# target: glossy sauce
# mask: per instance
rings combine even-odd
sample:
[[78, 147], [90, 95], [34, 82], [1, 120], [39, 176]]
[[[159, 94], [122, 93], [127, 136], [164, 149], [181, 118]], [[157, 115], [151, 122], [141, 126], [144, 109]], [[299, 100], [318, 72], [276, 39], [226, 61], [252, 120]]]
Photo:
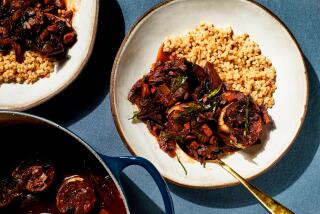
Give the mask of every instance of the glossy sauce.
[[157, 54], [156, 58], [155, 63], [152, 64], [151, 69], [154, 70], [156, 63], [160, 61], [164, 62], [173, 59], [173, 58], [170, 54], [170, 53], [163, 52], [163, 44], [162, 44], [159, 49], [157, 53]]
[[[10, 139], [10, 143], [6, 143], [8, 147], [7, 151], [0, 150], [0, 180], [9, 179], [13, 179], [11, 175], [15, 168], [24, 161], [32, 161], [37, 160], [37, 163], [46, 162], [48, 161], [54, 164], [56, 170], [54, 180], [45, 191], [37, 193], [32, 193], [26, 190], [22, 190], [22, 196], [13, 201], [10, 205], [0, 210], [1, 214], [47, 213], [56, 214], [61, 214], [56, 206], [56, 199], [58, 191], [65, 179], [75, 175], [80, 176], [93, 187], [96, 199], [92, 214], [126, 214], [126, 209], [123, 200], [116, 185], [106, 171], [95, 158], [95, 157], [71, 137], [67, 136], [59, 130], [54, 131], [43, 127], [32, 127], [21, 125], [16, 125], [13, 131], [12, 127], [0, 127], [0, 134], [6, 139]], [[34, 133], [47, 133], [43, 136], [51, 136], [51, 138], [34, 135]], [[13, 135], [13, 133], [20, 133]], [[66, 141], [71, 143], [64, 143]]]
[[171, 53], [163, 52], [163, 44], [162, 44], [159, 49], [157, 55], [156, 62], [161, 61], [167, 61], [173, 59], [173, 57], [169, 54]]

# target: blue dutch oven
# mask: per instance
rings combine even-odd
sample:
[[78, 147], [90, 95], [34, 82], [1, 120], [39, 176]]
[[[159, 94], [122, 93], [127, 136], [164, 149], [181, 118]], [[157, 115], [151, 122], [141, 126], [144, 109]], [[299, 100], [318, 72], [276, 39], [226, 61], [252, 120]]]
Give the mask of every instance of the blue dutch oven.
[[[37, 133], [40, 135], [46, 136], [47, 138], [58, 133], [67, 138], [56, 142], [47, 144], [45, 141], [40, 145], [33, 145], [32, 141], [18, 143], [16, 146], [11, 140], [8, 144], [4, 143], [0, 152], [0, 161], [7, 157], [13, 158], [12, 154], [19, 155], [29, 152], [26, 150], [34, 151], [41, 150], [40, 146], [52, 153], [52, 157], [61, 158], [61, 151], [66, 150], [71, 154], [70, 159], [75, 154], [82, 155], [83, 160], [90, 158], [94, 159], [110, 176], [116, 185], [123, 200], [127, 213], [130, 213], [127, 201], [121, 184], [120, 177], [123, 170], [127, 167], [133, 165], [141, 166], [147, 170], [154, 179], [160, 190], [165, 206], [165, 210], [167, 214], [174, 214], [174, 209], [171, 197], [167, 186], [164, 180], [155, 167], [146, 159], [139, 157], [112, 157], [99, 155], [86, 143], [72, 132], [62, 127], [55, 123], [43, 118], [25, 113], [6, 111], [0, 111], [0, 133], [2, 129], [6, 131], [12, 129], [18, 125], [24, 125], [32, 127], [35, 126], [41, 126], [45, 127], [49, 130], [52, 130], [52, 133]], [[15, 133], [13, 129], [12, 133], [19, 135], [19, 133]]]

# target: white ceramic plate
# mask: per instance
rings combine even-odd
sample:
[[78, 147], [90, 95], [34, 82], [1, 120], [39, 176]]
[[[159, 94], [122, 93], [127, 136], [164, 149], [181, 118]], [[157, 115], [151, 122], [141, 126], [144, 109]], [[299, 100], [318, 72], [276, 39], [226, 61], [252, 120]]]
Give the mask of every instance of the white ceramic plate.
[[131, 30], [119, 51], [114, 64], [111, 82], [111, 100], [114, 119], [118, 130], [123, 140], [133, 154], [145, 157], [152, 162], [167, 180], [180, 185], [199, 188], [209, 188], [229, 186], [238, 183], [234, 178], [217, 165], [213, 163], [207, 164], [205, 168], [185, 155], [181, 154], [181, 159], [188, 171], [187, 176], [176, 159], [170, 157], [160, 149], [156, 140], [149, 132], [144, 123], [134, 124], [128, 120], [132, 115], [134, 107], [127, 99], [128, 92], [133, 84], [140, 78], [149, 71], [151, 65], [155, 60], [158, 49], [165, 37], [174, 34], [181, 34], [195, 27], [202, 21], [212, 23], [216, 26], [221, 27], [231, 26], [236, 34], [249, 33], [251, 39], [259, 44], [263, 54], [271, 60], [277, 71], [277, 89], [274, 95], [275, 105], [269, 112], [275, 123], [276, 128], [270, 132], [269, 138], [264, 140], [263, 144], [235, 153], [223, 159], [227, 163], [244, 177], [250, 179], [263, 173], [277, 162], [286, 152], [296, 137], [303, 122], [306, 111], [308, 98], [308, 82], [305, 65], [300, 48], [287, 28], [270, 12], [256, 3], [250, 1], [240, 0], [173, 0], [159, 5], [144, 15]]
[[99, 3], [98, 0], [67, 0], [68, 4], [68, 8], [72, 8], [76, 10], [73, 20], [73, 25], [78, 35], [78, 40], [68, 52], [68, 59], [63, 63], [56, 64], [53, 75], [52, 73], [49, 78], [45, 78], [38, 81], [34, 85], [26, 84], [0, 84], [0, 109], [13, 110], [26, 110], [42, 103], [46, 101], [62, 91], [64, 89], [78, 76], [88, 60], [91, 54], [95, 38], [98, 16], [98, 7]]

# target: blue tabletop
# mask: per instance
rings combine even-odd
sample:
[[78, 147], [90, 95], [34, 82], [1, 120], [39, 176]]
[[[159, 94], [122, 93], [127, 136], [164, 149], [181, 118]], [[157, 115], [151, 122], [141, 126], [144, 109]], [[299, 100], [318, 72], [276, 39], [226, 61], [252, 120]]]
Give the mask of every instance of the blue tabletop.
[[[150, 8], [162, 0], [101, 0], [98, 35], [93, 54], [86, 68], [77, 80], [64, 92], [48, 102], [30, 111], [30, 112], [50, 119], [70, 129], [82, 138], [101, 154], [115, 156], [130, 155], [116, 131], [111, 115], [109, 101], [109, 81], [113, 60], [117, 50], [126, 33], [137, 19]], [[275, 13], [288, 27], [296, 38], [303, 51], [307, 65], [310, 82], [310, 101], [307, 116], [300, 135], [288, 153], [274, 168], [251, 182], [297, 213], [320, 213], [320, 154], [319, 148], [320, 120], [320, 85], [319, 81], [320, 73], [320, 0], [259, 0], [260, 3]], [[213, 190], [194, 190], [182, 188], [169, 184], [175, 207], [176, 213], [248, 213], [267, 213], [242, 186]], [[125, 174], [122, 178], [132, 213], [163, 213], [163, 206], [160, 194], [150, 176], [142, 169], [138, 167], [131, 167], [125, 170]]]

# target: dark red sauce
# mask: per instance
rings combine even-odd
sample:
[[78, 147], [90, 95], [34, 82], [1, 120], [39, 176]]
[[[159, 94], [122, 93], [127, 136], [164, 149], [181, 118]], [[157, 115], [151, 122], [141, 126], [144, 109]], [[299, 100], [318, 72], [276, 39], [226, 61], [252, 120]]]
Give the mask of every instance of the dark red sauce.
[[12, 125], [5, 127], [1, 127], [0, 132], [4, 139], [10, 139], [6, 145], [6, 149], [0, 150], [0, 214], [44, 213], [59, 214], [65, 213], [72, 214], [125, 214], [126, 210], [124, 202], [116, 184], [97, 159], [81, 145], [71, 137], [67, 136], [60, 130], [53, 130], [43, 126]]
[[157, 55], [156, 62], [161, 61], [168, 61], [172, 59], [174, 58], [169, 54], [171, 53], [164, 52], [163, 49], [163, 44], [162, 44], [159, 49]]

